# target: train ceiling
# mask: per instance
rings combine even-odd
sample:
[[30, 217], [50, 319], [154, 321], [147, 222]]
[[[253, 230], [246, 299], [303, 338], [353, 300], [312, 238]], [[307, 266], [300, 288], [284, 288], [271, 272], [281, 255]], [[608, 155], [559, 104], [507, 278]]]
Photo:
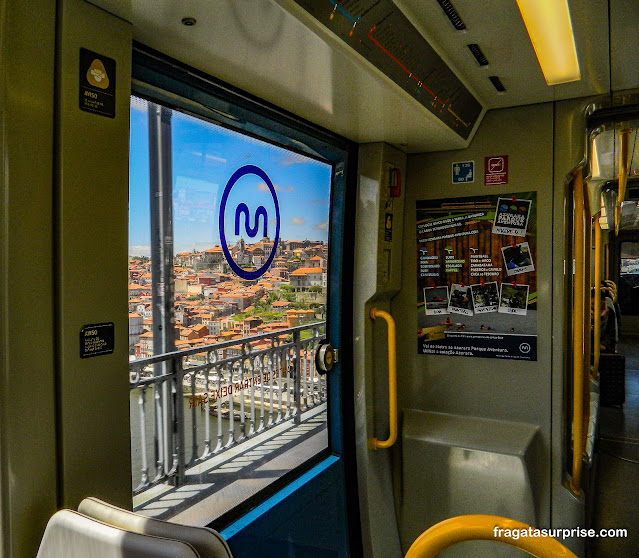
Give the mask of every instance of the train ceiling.
[[[409, 153], [466, 147], [470, 138], [464, 138], [348, 44], [349, 36], [338, 37], [300, 4], [310, 4], [329, 13], [337, 5], [356, 4], [361, 1], [308, 0], [304, 2], [290, 0], [90, 0], [97, 5], [133, 23], [136, 40], [357, 142], [386, 141]], [[633, 43], [639, 29], [639, 3], [634, 0], [569, 0], [582, 77], [581, 81], [552, 87], [546, 85], [515, 0], [450, 0], [465, 28], [458, 31], [438, 0], [394, 0], [394, 5], [427, 42], [485, 110], [587, 96], [639, 87], [639, 52]], [[480, 63], [476, 48], [467, 45], [477, 45], [487, 64]], [[195, 25], [184, 25], [183, 18], [195, 18]], [[498, 77], [505, 91], [499, 91], [493, 76]]]

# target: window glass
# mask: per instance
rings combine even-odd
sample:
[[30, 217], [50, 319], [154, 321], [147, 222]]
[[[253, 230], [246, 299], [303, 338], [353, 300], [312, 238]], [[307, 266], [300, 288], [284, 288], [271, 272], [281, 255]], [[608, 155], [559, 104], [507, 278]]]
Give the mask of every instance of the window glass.
[[[129, 254], [129, 310], [132, 456], [134, 508], [143, 514], [205, 525], [229, 513], [247, 499], [327, 448], [326, 407], [326, 380], [315, 370], [314, 355], [325, 328], [327, 285], [329, 215], [332, 165], [175, 110], [161, 108], [163, 121], [157, 134], [148, 125], [158, 112], [157, 105], [132, 96], [131, 115]], [[154, 149], [166, 163], [159, 174], [170, 172], [167, 191], [153, 182]], [[166, 335], [176, 352], [165, 356], [158, 354], [154, 337]], [[170, 191], [170, 211], [154, 213], [153, 202]], [[171, 275], [160, 279], [157, 268], [162, 262]], [[169, 143], [158, 138], [168, 130]]]

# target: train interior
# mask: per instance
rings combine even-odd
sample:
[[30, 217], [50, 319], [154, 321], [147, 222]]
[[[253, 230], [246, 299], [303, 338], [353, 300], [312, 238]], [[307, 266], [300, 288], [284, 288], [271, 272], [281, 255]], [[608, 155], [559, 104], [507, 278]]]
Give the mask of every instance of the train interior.
[[[95, 556], [371, 557], [432, 556], [633, 556], [639, 548], [639, 129], [639, 4], [632, 0], [569, 0], [560, 14], [568, 28], [553, 28], [560, 16], [527, 12], [532, 3], [549, 8], [564, 2], [443, 0], [2, 0], [0, 15], [0, 558], [80, 556], [94, 531], [119, 550]], [[188, 531], [161, 531], [169, 542], [143, 554], [155, 520], [215, 531], [217, 554], [183, 545]], [[529, 527], [553, 531], [549, 537], [502, 535]], [[92, 497], [137, 515], [115, 516]], [[558, 63], [559, 78], [542, 61], [544, 52]], [[535, 18], [550, 35], [538, 40], [532, 30]]]

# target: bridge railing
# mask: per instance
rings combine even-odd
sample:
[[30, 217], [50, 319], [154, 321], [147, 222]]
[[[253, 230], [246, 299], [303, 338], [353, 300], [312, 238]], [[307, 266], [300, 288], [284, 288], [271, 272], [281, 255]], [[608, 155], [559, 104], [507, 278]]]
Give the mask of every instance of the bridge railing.
[[160, 483], [184, 484], [187, 469], [287, 420], [300, 423], [302, 412], [327, 402], [326, 379], [317, 372], [315, 365], [315, 351], [325, 332], [325, 321], [311, 324], [130, 361], [132, 431], [132, 451], [140, 468], [140, 481], [133, 491], [134, 496]]

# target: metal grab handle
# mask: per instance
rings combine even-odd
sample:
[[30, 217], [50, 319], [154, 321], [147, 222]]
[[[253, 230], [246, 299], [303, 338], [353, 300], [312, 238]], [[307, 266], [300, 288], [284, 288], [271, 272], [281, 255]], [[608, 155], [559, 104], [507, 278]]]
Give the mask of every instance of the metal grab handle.
[[611, 294], [613, 304], [614, 303], [616, 303], [618, 298], [618, 294], [617, 285], [611, 280], [605, 280], [604, 282], [605, 286], [603, 289]]
[[[445, 520], [431, 527], [419, 536], [409, 549], [404, 558], [431, 558], [436, 556], [442, 551], [450, 546], [463, 541], [478, 540], [498, 541], [521, 549], [538, 558], [577, 558], [577, 556], [556, 540], [549, 536], [534, 536], [535, 529], [523, 523], [503, 517], [488, 515], [464, 515]], [[532, 534], [524, 537], [517, 537], [524, 530]], [[513, 530], [517, 531], [518, 535], [514, 535]]]
[[377, 318], [382, 318], [387, 321], [388, 333], [388, 365], [389, 387], [389, 437], [386, 441], [381, 441], [376, 438], [372, 438], [370, 442], [370, 447], [375, 450], [383, 448], [389, 448], [394, 444], [397, 438], [397, 391], [396, 368], [396, 332], [395, 321], [389, 313], [375, 308], [371, 308], [370, 315], [373, 320]]

